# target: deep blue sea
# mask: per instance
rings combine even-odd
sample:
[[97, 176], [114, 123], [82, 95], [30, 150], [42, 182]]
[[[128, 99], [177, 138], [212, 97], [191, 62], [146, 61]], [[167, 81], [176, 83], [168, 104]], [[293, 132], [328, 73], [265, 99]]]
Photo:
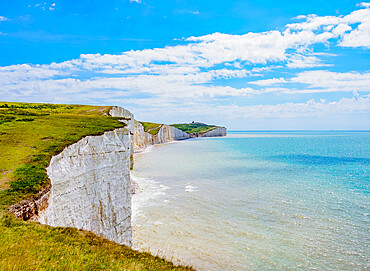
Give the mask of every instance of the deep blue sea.
[[201, 270], [370, 270], [370, 132], [354, 132], [283, 131], [257, 132], [228, 132], [228, 137], [192, 139], [153, 147], [149, 150], [136, 155], [133, 176], [139, 187], [133, 198], [134, 247], [163, 256], [175, 262], [191, 265]]

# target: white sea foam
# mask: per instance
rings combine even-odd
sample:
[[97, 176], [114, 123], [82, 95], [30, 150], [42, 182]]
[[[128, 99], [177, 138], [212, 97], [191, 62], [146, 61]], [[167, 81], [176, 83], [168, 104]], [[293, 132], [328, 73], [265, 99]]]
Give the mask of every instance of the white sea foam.
[[185, 188], [185, 192], [194, 192], [194, 188], [196, 187], [190, 185], [186, 185]]
[[140, 211], [143, 207], [151, 204], [152, 199], [165, 194], [164, 191], [168, 189], [169, 187], [160, 184], [160, 183], [153, 180], [149, 178], [136, 177], [132, 172], [131, 175], [132, 180], [136, 185], [135, 193], [132, 197], [132, 220], [135, 224], [137, 216], [141, 216], [144, 214]]

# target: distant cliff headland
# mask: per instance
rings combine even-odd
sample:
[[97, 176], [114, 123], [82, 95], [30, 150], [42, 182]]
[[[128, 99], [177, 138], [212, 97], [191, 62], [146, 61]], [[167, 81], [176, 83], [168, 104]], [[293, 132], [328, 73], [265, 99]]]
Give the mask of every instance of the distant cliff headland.
[[[214, 125], [209, 125], [204, 123], [196, 122], [193, 121], [192, 123], [174, 124], [169, 125], [178, 129], [186, 133], [190, 138], [197, 137], [223, 136], [227, 135], [226, 134], [226, 129], [225, 127], [221, 127]], [[154, 135], [158, 133], [163, 125], [163, 124], [152, 123], [148, 122], [140, 122], [144, 127], [145, 132], [147, 132]]]
[[[226, 135], [226, 128], [198, 123], [168, 125], [136, 121], [132, 113], [120, 107], [16, 103], [0, 102], [0, 140], [1, 148], [0, 203], [1, 229], [5, 234], [0, 237], [3, 244], [14, 249], [0, 248], [4, 260], [0, 264], [0, 269], [37, 267], [50, 268], [56, 264], [65, 268], [122, 269], [149, 270], [191, 269], [186, 267], [176, 267], [171, 263], [147, 253], [140, 253], [129, 248], [132, 242], [130, 169], [133, 168], [133, 153], [151, 145], [195, 137], [218, 136]], [[48, 261], [39, 260], [39, 257], [48, 259]], [[44, 225], [29, 221], [39, 221]], [[51, 250], [58, 251], [50, 255]]]

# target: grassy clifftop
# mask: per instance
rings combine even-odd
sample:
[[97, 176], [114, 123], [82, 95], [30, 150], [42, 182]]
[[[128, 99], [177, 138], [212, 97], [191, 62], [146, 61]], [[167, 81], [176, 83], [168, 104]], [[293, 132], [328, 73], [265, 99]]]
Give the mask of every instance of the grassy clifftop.
[[99, 237], [89, 232], [70, 228], [54, 228], [32, 222], [26, 222], [15, 218], [6, 208], [15, 203], [34, 195], [49, 183], [45, 168], [48, 164], [52, 156], [60, 152], [67, 146], [88, 135], [100, 135], [106, 131], [125, 126], [115, 118], [107, 116], [110, 107], [75, 105], [36, 104], [0, 102], [0, 270], [35, 270], [39, 269], [56, 270], [190, 270], [190, 268], [176, 267], [171, 263], [147, 253], [141, 253]]
[[203, 134], [210, 131], [220, 127], [213, 125], [209, 125], [202, 123], [194, 122], [196, 123], [192, 123], [174, 124], [170, 125], [173, 126], [189, 134], [195, 133], [199, 134]]
[[153, 135], [156, 135], [158, 132], [160, 128], [163, 124], [154, 123], [148, 122], [140, 122], [143, 126], [144, 127], [144, 131]]
[[48, 183], [45, 166], [47, 166], [52, 156], [60, 152], [67, 146], [88, 135], [99, 135], [109, 130], [125, 126], [115, 118], [104, 116], [110, 109], [110, 107], [97, 107], [91, 106], [69, 105], [36, 104], [16, 103], [8, 103], [0, 102], [0, 155], [1, 159], [0, 168], [0, 190], [7, 189], [7, 195], [11, 194], [13, 198], [8, 204], [14, 203], [23, 198], [28, 197], [36, 193]]

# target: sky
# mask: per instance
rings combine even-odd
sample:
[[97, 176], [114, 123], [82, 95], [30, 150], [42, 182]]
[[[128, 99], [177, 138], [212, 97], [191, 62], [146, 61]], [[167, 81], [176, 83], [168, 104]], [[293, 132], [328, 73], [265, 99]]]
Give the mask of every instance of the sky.
[[253, 1], [247, 0], [110, 0], [105, 1], [89, 0], [74, 1], [0, 0], [0, 101], [8, 101], [103, 105], [117, 105], [129, 109], [138, 120], [171, 124], [198, 121], [225, 126], [230, 130], [370, 130], [370, 2], [343, 0], [278, 1], [268, 0]]

